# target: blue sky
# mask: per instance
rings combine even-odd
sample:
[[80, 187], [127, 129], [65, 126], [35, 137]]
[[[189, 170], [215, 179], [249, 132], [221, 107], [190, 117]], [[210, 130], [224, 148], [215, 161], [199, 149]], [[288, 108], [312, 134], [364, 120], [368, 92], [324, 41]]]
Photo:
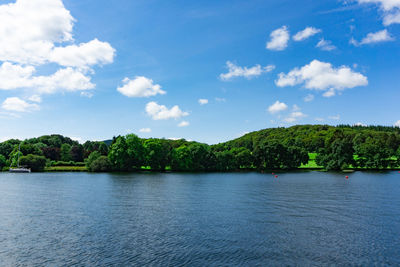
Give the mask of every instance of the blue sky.
[[118, 1], [88, 0], [18, 0], [0, 2], [0, 140], [11, 138], [25, 138], [55, 133], [71, 136], [81, 141], [110, 139], [115, 135], [133, 132], [142, 137], [184, 138], [209, 143], [217, 143], [240, 136], [244, 133], [265, 128], [301, 124], [331, 124], [400, 125], [400, 77], [399, 48], [400, 28], [400, 0], [310, 1], [201, 1], [122, 0]]

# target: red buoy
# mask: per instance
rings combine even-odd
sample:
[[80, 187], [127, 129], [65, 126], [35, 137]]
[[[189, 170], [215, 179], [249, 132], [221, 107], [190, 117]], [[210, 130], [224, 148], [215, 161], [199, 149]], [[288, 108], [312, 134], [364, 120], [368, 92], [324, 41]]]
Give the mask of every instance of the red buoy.
[[349, 179], [349, 176], [344, 177], [347, 179]]
[[399, 172], [400, 174], [400, 171]]
[[275, 175], [275, 178], [278, 178], [278, 175]]
[[275, 175], [274, 171], [273, 173], [272, 171], [272, 175]]

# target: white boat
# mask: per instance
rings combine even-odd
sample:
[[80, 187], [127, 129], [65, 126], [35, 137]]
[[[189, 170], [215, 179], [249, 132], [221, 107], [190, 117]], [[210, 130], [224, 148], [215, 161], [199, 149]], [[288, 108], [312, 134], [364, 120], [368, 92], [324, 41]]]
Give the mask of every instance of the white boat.
[[20, 167], [19, 165], [19, 161], [20, 147], [20, 143], [19, 145], [18, 152], [18, 156], [17, 167], [15, 168], [13, 168], [10, 166], [9, 172], [14, 173], [31, 173], [31, 169], [30, 168]]
[[16, 168], [11, 168], [10, 167], [9, 172], [14, 173], [30, 173], [31, 171], [31, 169], [30, 168], [18, 167]]

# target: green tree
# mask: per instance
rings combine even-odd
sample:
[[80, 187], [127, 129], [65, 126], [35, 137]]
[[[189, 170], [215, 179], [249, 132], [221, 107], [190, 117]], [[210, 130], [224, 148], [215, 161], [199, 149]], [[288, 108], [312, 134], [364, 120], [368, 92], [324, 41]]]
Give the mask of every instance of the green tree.
[[66, 161], [70, 161], [72, 160], [71, 153], [71, 145], [70, 145], [66, 143], [65, 143], [61, 145], [60, 154], [62, 162], [63, 161], [68, 162]]
[[2, 155], [0, 153], [0, 170], [1, 172], [2, 168], [6, 166], [6, 158]]
[[190, 171], [192, 170], [193, 160], [190, 151], [186, 145], [183, 145], [179, 147], [174, 149], [173, 149], [172, 153], [171, 166], [172, 170], [177, 171]]
[[163, 144], [161, 140], [157, 139], [149, 139], [144, 142], [145, 151], [145, 161], [147, 165], [151, 167], [152, 170], [159, 170], [164, 171], [167, 164], [169, 160], [169, 151]]
[[108, 158], [110, 162], [113, 169], [119, 171], [128, 171], [132, 169], [132, 161], [128, 153], [128, 145], [127, 145], [125, 137], [121, 136], [120, 136], [115, 139], [115, 140], [111, 146], [109, 151]]
[[355, 165], [353, 144], [350, 140], [342, 139], [336, 139], [330, 144], [328, 148], [322, 149], [316, 159], [316, 163], [321, 166], [328, 170], [342, 170], [347, 168], [351, 165]]
[[108, 158], [108, 157], [101, 155], [100, 152], [96, 151], [93, 151], [86, 160], [85, 163], [87, 169], [91, 172], [103, 172], [110, 171], [111, 169], [111, 164]]
[[20, 165], [29, 168], [33, 171], [43, 171], [46, 164], [46, 158], [43, 156], [41, 156], [29, 154], [30, 155], [24, 156], [23, 155], [20, 159]]
[[144, 163], [145, 161], [145, 149], [143, 145], [142, 140], [137, 136], [133, 134], [129, 134], [125, 137], [126, 139], [127, 151], [130, 162], [131, 167], [134, 167], [139, 170]]

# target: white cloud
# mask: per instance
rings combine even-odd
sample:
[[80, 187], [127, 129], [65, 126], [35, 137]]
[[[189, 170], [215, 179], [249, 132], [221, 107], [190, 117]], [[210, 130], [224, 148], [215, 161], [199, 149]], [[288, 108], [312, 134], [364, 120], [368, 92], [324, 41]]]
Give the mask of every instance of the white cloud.
[[306, 117], [308, 115], [306, 115], [300, 111], [293, 111], [289, 116], [284, 119], [285, 122], [288, 123], [293, 123], [301, 119], [302, 118]]
[[400, 120], [399, 120], [393, 125], [396, 127], [400, 127]]
[[282, 111], [287, 110], [288, 106], [284, 103], [279, 101], [276, 101], [275, 103], [268, 108], [268, 111], [272, 114], [274, 114]]
[[50, 61], [57, 63], [62, 66], [79, 67], [83, 68], [89, 66], [100, 64], [107, 64], [112, 63], [114, 58], [115, 50], [110, 44], [106, 42], [102, 42], [97, 39], [95, 39], [87, 43], [83, 43], [78, 46], [76, 45], [72, 45], [64, 47], [58, 47], [54, 48], [50, 55]]
[[95, 95], [91, 92], [83, 91], [85, 92], [81, 92], [80, 95], [82, 97], [84, 97], [91, 98]]
[[314, 96], [313, 94], [308, 94], [308, 95], [303, 98], [303, 99], [305, 102], [309, 102], [313, 101], [315, 97]]
[[329, 116], [329, 119], [334, 120], [340, 120], [340, 115], [337, 115], [333, 116]]
[[186, 127], [190, 125], [190, 123], [186, 121], [183, 121], [179, 123], [178, 126], [179, 127]]
[[321, 32], [321, 30], [313, 27], [306, 27], [304, 30], [300, 31], [293, 36], [293, 40], [298, 41], [302, 41], [309, 38], [310, 37], [317, 34]]
[[41, 103], [42, 100], [40, 96], [38, 95], [32, 95], [29, 99], [30, 101], [38, 103]]
[[292, 70], [287, 74], [281, 73], [278, 76], [278, 80], [274, 81], [278, 87], [293, 86], [304, 83], [305, 88], [313, 90], [326, 91], [325, 96], [332, 96], [335, 92], [359, 86], [364, 86], [368, 85], [368, 79], [360, 73], [355, 72], [350, 68], [346, 66], [342, 66], [335, 68], [329, 63], [322, 62], [314, 59], [311, 63], [300, 68], [296, 68]]
[[128, 97], [147, 97], [154, 96], [158, 94], [162, 94], [160, 95], [166, 94], [166, 92], [162, 90], [160, 85], [154, 83], [152, 79], [147, 78], [143, 76], [137, 76], [132, 80], [128, 79], [130, 78], [125, 78], [123, 81], [124, 85], [122, 87], [118, 87], [117, 90], [122, 94]]
[[383, 24], [386, 26], [393, 24], [400, 24], [400, 10], [395, 13], [386, 14], [384, 17]]
[[[0, 59], [3, 63], [0, 67], [0, 90], [31, 89], [37, 94], [46, 93], [53, 93], [59, 91], [76, 91], [92, 89], [96, 86], [90, 82], [91, 78], [86, 73], [95, 74], [90, 68], [95, 65], [99, 65], [112, 63], [115, 55], [115, 49], [108, 43], [96, 39], [75, 46], [73, 36], [73, 27], [75, 20], [70, 13], [64, 6], [62, 0], [17, 0], [12, 3], [0, 5]], [[54, 71], [53, 75], [45, 76], [34, 76], [37, 67], [50, 63], [57, 63], [50, 68], [59, 66], [66, 67]]]
[[150, 133], [152, 130], [149, 128], [143, 128], [139, 130], [139, 132], [144, 133]]
[[400, 1], [398, 0], [358, 0], [358, 3], [362, 4], [366, 4], [370, 3], [375, 4], [379, 6], [383, 13], [383, 24], [386, 26], [393, 24], [395, 24], [400, 23]]
[[362, 39], [361, 42], [359, 42], [352, 38], [350, 41], [350, 43], [356, 46], [361, 46], [359, 45], [378, 43], [392, 41], [396, 40], [394, 39], [396, 38], [392, 37], [386, 29], [373, 33], [368, 33], [367, 36]]
[[335, 90], [331, 88], [332, 89], [330, 89], [324, 93], [323, 92], [323, 97], [329, 98], [334, 96], [336, 95], [336, 91]]
[[218, 102], [226, 102], [226, 99], [224, 98], [219, 98], [217, 97], [214, 99]]
[[331, 41], [327, 40], [326, 40], [322, 38], [317, 44], [316, 47], [319, 48], [324, 51], [331, 51], [336, 49], [336, 46], [333, 45]]
[[359, 122], [355, 123], [354, 126], [368, 127], [367, 126], [367, 125], [363, 123]]
[[323, 118], [315, 118], [315, 121], [320, 122], [322, 122], [326, 120]]
[[190, 115], [189, 114], [188, 112], [184, 112], [176, 105], [169, 109], [164, 105], [160, 105], [155, 102], [149, 102], [146, 106], [146, 113], [154, 120], [158, 120], [177, 119], [186, 116]]
[[250, 68], [237, 66], [237, 65], [227, 60], [226, 64], [229, 71], [228, 73], [220, 74], [220, 79], [223, 80], [229, 80], [235, 77], [244, 77], [248, 79], [259, 76], [263, 73], [269, 72], [273, 70], [276, 66], [270, 65], [263, 67], [262, 67], [258, 64]]
[[209, 103], [209, 100], [207, 99], [199, 99], [198, 102], [200, 105], [205, 105]]
[[284, 26], [271, 32], [270, 37], [271, 40], [266, 44], [266, 48], [270, 50], [281, 51], [287, 48], [289, 39], [290, 39], [289, 30], [288, 32], [287, 26]]
[[17, 97], [9, 97], [2, 103], [2, 107], [3, 109], [8, 111], [23, 112], [29, 112], [34, 111], [39, 109], [39, 106], [36, 104], [27, 103], [27, 102]]

